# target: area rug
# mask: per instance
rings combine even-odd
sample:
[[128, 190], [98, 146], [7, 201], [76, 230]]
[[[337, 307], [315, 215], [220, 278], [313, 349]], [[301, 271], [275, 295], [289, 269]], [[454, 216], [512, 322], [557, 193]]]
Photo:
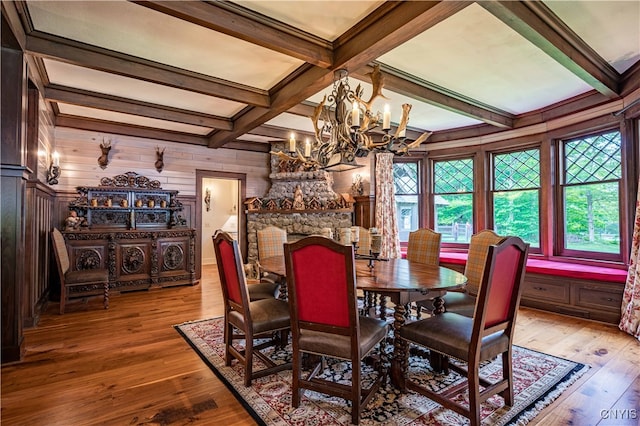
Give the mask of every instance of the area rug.
[[[306, 390], [299, 408], [291, 407], [291, 370], [254, 380], [251, 387], [245, 387], [243, 381], [244, 373], [239, 363], [234, 361], [229, 368], [224, 364], [223, 322], [222, 317], [185, 323], [174, 326], [211, 369], [239, 400], [257, 422], [262, 425], [351, 425], [351, 409], [345, 400]], [[514, 363], [513, 367], [515, 400], [513, 407], [505, 407], [501, 397], [493, 396], [482, 404], [482, 422], [486, 425], [526, 424], [588, 370], [588, 366], [521, 347], [513, 346]], [[402, 393], [388, 383], [379, 390], [362, 414], [360, 425], [413, 425], [456, 426], [468, 423], [467, 419], [414, 392]], [[409, 373], [412, 378], [438, 391], [446, 391], [459, 386], [463, 379], [453, 371], [447, 375], [434, 373], [425, 359], [416, 354], [409, 357]], [[350, 370], [348, 362], [330, 362], [323, 374], [350, 383]], [[501, 378], [501, 360], [497, 359], [483, 364], [480, 374], [490, 380]], [[278, 362], [291, 361], [291, 345], [283, 349], [270, 351], [269, 355]], [[362, 378], [365, 383], [377, 374], [365, 365]], [[254, 357], [254, 370], [262, 367], [259, 360]]]

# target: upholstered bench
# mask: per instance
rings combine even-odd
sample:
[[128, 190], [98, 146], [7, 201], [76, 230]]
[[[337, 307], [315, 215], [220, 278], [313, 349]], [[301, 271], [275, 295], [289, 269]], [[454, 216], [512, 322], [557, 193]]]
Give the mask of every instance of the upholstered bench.
[[[538, 259], [530, 256], [527, 262], [526, 272], [521, 305], [579, 317], [597, 320], [615, 324], [619, 322], [623, 291], [627, 275], [627, 270], [613, 267], [589, 265], [542, 259]], [[466, 252], [451, 252], [441, 251], [440, 258], [440, 264], [462, 272], [466, 262]]]

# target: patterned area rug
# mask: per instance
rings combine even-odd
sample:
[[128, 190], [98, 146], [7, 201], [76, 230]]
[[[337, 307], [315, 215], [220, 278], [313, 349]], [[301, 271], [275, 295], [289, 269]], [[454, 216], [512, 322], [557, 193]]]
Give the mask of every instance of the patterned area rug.
[[[224, 365], [223, 323], [222, 318], [218, 318], [185, 323], [174, 326], [177, 330], [240, 401], [260, 425], [351, 425], [351, 409], [344, 399], [330, 397], [316, 392], [306, 391], [298, 409], [291, 407], [291, 370], [254, 380], [251, 387], [244, 387], [242, 367], [235, 361], [230, 368]], [[589, 366], [520, 347], [514, 346], [514, 384], [515, 402], [513, 407], [505, 407], [501, 397], [493, 396], [482, 405], [483, 425], [526, 424], [588, 370]], [[382, 387], [363, 412], [361, 425], [458, 425], [468, 423], [467, 419], [414, 392], [402, 394], [389, 383]], [[446, 390], [459, 386], [462, 380], [456, 373], [452, 372], [448, 375], [434, 373], [430, 368], [428, 361], [417, 355], [410, 355], [410, 377], [438, 390]], [[336, 362], [329, 364], [324, 374], [350, 382], [350, 369], [348, 363]], [[501, 362], [499, 358], [481, 366], [481, 375], [489, 379], [501, 377]], [[291, 359], [290, 346], [284, 350], [272, 351], [269, 355], [280, 362], [285, 362]], [[375, 373], [366, 366], [363, 372], [363, 382]], [[254, 362], [261, 362], [254, 357]]]

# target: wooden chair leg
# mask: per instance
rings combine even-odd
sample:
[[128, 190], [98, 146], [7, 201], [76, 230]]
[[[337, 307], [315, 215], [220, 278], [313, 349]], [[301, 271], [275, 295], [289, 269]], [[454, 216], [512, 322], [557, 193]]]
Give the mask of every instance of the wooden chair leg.
[[104, 285], [104, 309], [108, 309], [109, 307], [109, 284], [107, 281]]
[[61, 315], [65, 313], [66, 292], [66, 289], [64, 285], [61, 285], [60, 294], [60, 313]]
[[480, 405], [480, 400], [479, 379], [478, 370], [470, 368], [468, 372], [468, 382], [469, 404], [469, 417], [471, 426], [480, 426], [481, 421], [480, 412], [481, 414]]
[[512, 406], [514, 398], [513, 391], [513, 384], [512, 361], [512, 355], [510, 351], [502, 353], [503, 378], [508, 380], [508, 387], [500, 393], [504, 400], [506, 406]]

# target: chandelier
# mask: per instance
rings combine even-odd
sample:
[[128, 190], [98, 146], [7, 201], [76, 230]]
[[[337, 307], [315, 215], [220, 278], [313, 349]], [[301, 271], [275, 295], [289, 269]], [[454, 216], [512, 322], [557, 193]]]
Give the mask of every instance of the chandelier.
[[313, 142], [306, 140], [303, 153], [297, 149], [295, 136], [292, 132], [289, 142], [289, 156], [283, 153], [274, 153], [285, 159], [296, 162], [305, 170], [345, 171], [360, 167], [356, 161], [356, 157], [365, 157], [371, 152], [390, 152], [396, 155], [405, 155], [428, 139], [432, 132], [426, 132], [413, 141], [406, 140], [406, 131], [411, 104], [402, 104], [402, 115], [396, 130], [392, 134], [389, 105], [385, 105], [384, 113], [378, 112], [374, 114], [371, 110], [374, 100], [382, 96], [384, 78], [377, 63], [370, 75], [373, 89], [368, 101], [363, 100], [363, 89], [359, 83], [355, 90], [350, 88], [347, 69], [339, 69], [335, 71], [332, 91], [327, 97], [326, 93], [322, 100], [315, 108], [311, 119], [313, 123], [315, 137]]

